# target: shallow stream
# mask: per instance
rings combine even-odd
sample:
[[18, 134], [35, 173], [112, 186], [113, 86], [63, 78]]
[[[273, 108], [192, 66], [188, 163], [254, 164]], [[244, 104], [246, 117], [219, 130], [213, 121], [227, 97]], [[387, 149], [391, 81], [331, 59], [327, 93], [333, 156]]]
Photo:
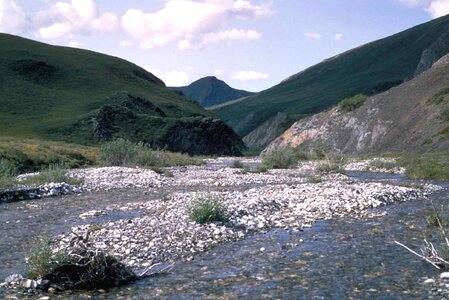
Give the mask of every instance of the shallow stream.
[[[51, 294], [51, 299], [218, 299], [378, 299], [426, 299], [430, 287], [422, 283], [425, 277], [434, 277], [440, 272], [395, 244], [394, 240], [400, 241], [415, 249], [421, 245], [425, 232], [434, 230], [427, 225], [425, 217], [432, 210], [428, 200], [416, 200], [371, 210], [363, 216], [354, 216], [320, 221], [304, 231], [274, 230], [253, 236], [241, 241], [221, 245], [189, 262], [178, 262], [169, 274], [144, 279], [132, 284], [113, 289], [105, 293], [78, 293], [55, 296]], [[147, 201], [158, 191], [131, 190], [127, 191], [98, 192], [79, 196], [74, 195], [0, 205], [0, 260], [2, 264], [0, 277], [22, 271], [24, 256], [32, 236], [42, 232], [56, 234], [67, 230], [71, 226], [85, 222], [78, 218], [79, 213], [91, 209], [102, 209], [126, 197], [126, 201]], [[351, 175], [363, 180], [405, 180], [402, 178], [360, 173]], [[431, 197], [437, 205], [449, 203], [449, 191], [446, 183], [446, 189], [435, 193]], [[107, 215], [110, 219], [137, 216], [138, 211], [129, 211], [127, 216]], [[104, 199], [107, 195], [108, 201], [97, 202], [96, 199]], [[4, 290], [0, 290], [0, 298], [6, 295]]]

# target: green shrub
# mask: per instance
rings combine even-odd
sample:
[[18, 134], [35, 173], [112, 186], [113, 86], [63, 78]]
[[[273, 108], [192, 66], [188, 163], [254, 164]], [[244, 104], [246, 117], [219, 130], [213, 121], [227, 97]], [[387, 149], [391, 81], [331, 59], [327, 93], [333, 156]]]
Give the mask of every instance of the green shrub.
[[194, 158], [184, 154], [178, 153], [173, 153], [166, 151], [153, 150], [142, 143], [135, 143], [122, 139], [116, 139], [116, 140], [103, 144], [100, 148], [98, 159], [101, 165], [106, 166], [123, 166], [134, 167], [138, 166], [143, 167], [164, 167], [186, 165], [197, 165], [202, 164], [202, 160]]
[[50, 273], [57, 267], [66, 263], [68, 258], [66, 254], [61, 252], [54, 254], [53, 253], [50, 246], [50, 241], [51, 241], [49, 237], [39, 237], [35, 239], [34, 244], [29, 252], [27, 256], [27, 265], [26, 276], [29, 278], [36, 279], [41, 278], [46, 275]]
[[214, 222], [227, 222], [229, 218], [226, 208], [220, 198], [216, 198], [211, 195], [208, 195], [207, 198], [197, 198], [188, 206], [188, 210], [189, 218], [193, 221], [197, 223], [202, 224]]
[[265, 168], [272, 169], [286, 169], [295, 167], [300, 160], [304, 160], [307, 156], [295, 149], [290, 147], [286, 148], [276, 149], [270, 152], [263, 157], [262, 163]]
[[343, 99], [338, 104], [338, 105], [340, 109], [347, 112], [352, 111], [358, 108], [363, 105], [363, 104], [366, 100], [368, 97], [362, 94], [358, 94], [352, 97]]

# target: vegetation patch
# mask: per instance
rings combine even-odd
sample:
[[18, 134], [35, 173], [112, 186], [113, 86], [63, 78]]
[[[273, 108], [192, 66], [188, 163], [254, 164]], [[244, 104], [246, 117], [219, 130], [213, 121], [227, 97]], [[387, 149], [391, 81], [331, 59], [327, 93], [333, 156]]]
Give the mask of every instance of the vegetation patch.
[[361, 107], [368, 97], [362, 94], [358, 94], [354, 96], [349, 98], [346, 98], [342, 100], [338, 103], [338, 106], [342, 111], [349, 112]]
[[220, 198], [215, 197], [209, 194], [206, 198], [198, 198], [193, 201], [187, 208], [190, 220], [200, 224], [215, 222], [228, 222], [229, 218], [227, 211], [227, 209]]
[[203, 163], [202, 160], [183, 154], [164, 151], [153, 150], [149, 147], [142, 143], [133, 143], [124, 139], [117, 139], [115, 140], [104, 144], [100, 147], [98, 159], [101, 165], [105, 166], [152, 167], [163, 167], [189, 165], [199, 165]]
[[269, 169], [286, 169], [295, 167], [299, 161], [303, 161], [308, 160], [313, 157], [309, 155], [294, 148], [288, 147], [289, 148], [276, 149], [272, 151], [263, 157], [262, 162], [263, 166]]
[[63, 164], [51, 164], [46, 168], [41, 171], [35, 176], [28, 177], [20, 183], [27, 184], [33, 184], [40, 185], [48, 183], [65, 183], [69, 184], [78, 185], [82, 183], [83, 181], [79, 179], [74, 178], [67, 176], [68, 170]]
[[449, 121], [449, 108], [446, 108], [448, 109], [444, 109], [441, 113], [441, 116], [444, 121]]
[[63, 164], [68, 168], [78, 168], [93, 165], [97, 158], [97, 148], [61, 142], [56, 142], [31, 139], [24, 139], [4, 137], [0, 137], [0, 158], [9, 162], [15, 168], [17, 174], [40, 171], [42, 169], [47, 167], [52, 164]]
[[409, 178], [414, 179], [436, 180], [445, 181], [449, 181], [449, 151], [444, 153], [428, 153], [420, 155], [416, 154], [403, 154], [398, 160], [398, 164], [406, 169], [406, 174]]
[[440, 90], [426, 101], [429, 103], [436, 104], [439, 104], [443, 102], [446, 95], [449, 94], [449, 87], [445, 87]]
[[244, 167], [244, 165], [241, 161], [237, 160], [234, 160], [232, 164], [231, 165], [232, 168], [239, 168], [239, 169]]
[[311, 176], [306, 178], [305, 183], [309, 183], [313, 184], [320, 183], [323, 181], [321, 177], [313, 176]]
[[59, 252], [55, 254], [52, 251], [50, 243], [51, 243], [51, 239], [46, 236], [36, 237], [33, 243], [33, 245], [27, 256], [27, 266], [26, 275], [28, 278], [35, 279], [43, 278], [46, 275], [50, 273], [56, 268], [67, 263], [68, 259], [67, 255], [63, 252]]

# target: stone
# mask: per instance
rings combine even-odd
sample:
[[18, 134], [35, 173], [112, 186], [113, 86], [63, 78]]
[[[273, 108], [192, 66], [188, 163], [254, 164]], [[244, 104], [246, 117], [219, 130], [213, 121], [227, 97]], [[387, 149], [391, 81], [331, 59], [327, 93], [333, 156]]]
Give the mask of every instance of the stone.
[[449, 279], [449, 272], [444, 272], [440, 274], [439, 277], [441, 279]]

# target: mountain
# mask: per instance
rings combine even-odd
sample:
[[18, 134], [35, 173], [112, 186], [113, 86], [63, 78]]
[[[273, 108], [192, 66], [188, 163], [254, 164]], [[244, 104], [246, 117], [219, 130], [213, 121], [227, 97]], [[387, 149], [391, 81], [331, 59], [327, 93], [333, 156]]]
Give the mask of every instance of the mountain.
[[91, 145], [119, 137], [123, 137], [132, 141], [142, 141], [156, 148], [185, 152], [192, 154], [239, 154], [244, 147], [242, 142], [230, 128], [202, 107], [167, 89], [161, 80], [134, 64], [119, 58], [84, 50], [50, 45], [7, 34], [0, 34], [0, 124], [0, 135], [5, 136], [69, 141], [74, 143]]
[[213, 76], [209, 76], [200, 79], [191, 83], [190, 85], [181, 87], [173, 87], [170, 89], [181, 92], [189, 99], [197, 102], [204, 107], [208, 107], [214, 105], [220, 104], [225, 102], [239, 98], [245, 97], [254, 94], [254, 93], [242, 90], [238, 90], [233, 88], [228, 85], [223, 81]]
[[375, 95], [412, 78], [427, 69], [438, 59], [449, 52], [449, 16], [444, 16], [383, 39], [375, 41], [333, 57], [292, 76], [275, 86], [257, 94], [238, 101], [222, 105], [212, 110], [216, 113], [242, 137], [246, 136], [255, 130], [250, 139], [244, 138], [248, 146], [254, 146], [253, 142], [265, 138], [265, 131], [256, 129], [265, 122], [272, 122], [279, 112], [287, 114], [286, 121], [280, 124], [281, 128], [275, 131], [282, 131], [289, 127], [294, 121], [325, 110], [343, 99], [358, 94]]
[[355, 154], [366, 153], [399, 152], [421, 152], [449, 150], [449, 55], [446, 55], [434, 64], [431, 68], [409, 81], [380, 94], [367, 98], [359, 97], [342, 101], [339, 105], [329, 110], [301, 120], [293, 124], [288, 130], [275, 140], [266, 148], [265, 153], [277, 148], [294, 147], [306, 150], [319, 147], [335, 152]]

